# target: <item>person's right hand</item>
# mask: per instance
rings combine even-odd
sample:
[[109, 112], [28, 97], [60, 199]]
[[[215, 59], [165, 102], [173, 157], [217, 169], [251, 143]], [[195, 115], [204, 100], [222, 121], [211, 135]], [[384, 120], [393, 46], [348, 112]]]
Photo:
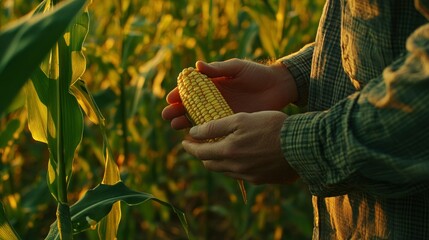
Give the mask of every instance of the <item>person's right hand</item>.
[[[297, 100], [297, 92], [295, 82], [286, 67], [281, 63], [277, 63], [269, 66], [249, 61], [237, 59], [233, 59], [222, 62], [213, 62], [209, 64], [199, 61], [196, 64], [197, 70], [211, 78], [235, 113], [242, 112], [254, 112], [268, 110], [280, 110], [288, 104]], [[177, 87], [168, 94], [167, 98], [168, 106], [163, 109], [162, 116], [163, 118], [171, 121], [172, 128], [177, 129], [182, 129], [192, 126], [185, 116], [186, 111], [181, 101]]]

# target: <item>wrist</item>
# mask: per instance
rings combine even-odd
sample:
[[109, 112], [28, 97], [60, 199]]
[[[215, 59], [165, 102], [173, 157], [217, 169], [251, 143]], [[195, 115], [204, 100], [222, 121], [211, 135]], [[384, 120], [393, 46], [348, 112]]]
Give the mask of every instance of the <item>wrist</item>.
[[298, 92], [296, 83], [292, 74], [288, 69], [286, 65], [281, 62], [276, 62], [269, 66], [271, 70], [273, 79], [275, 79], [276, 82], [279, 87], [284, 91], [286, 100], [285, 98], [286, 105], [290, 103], [296, 102], [298, 99]]

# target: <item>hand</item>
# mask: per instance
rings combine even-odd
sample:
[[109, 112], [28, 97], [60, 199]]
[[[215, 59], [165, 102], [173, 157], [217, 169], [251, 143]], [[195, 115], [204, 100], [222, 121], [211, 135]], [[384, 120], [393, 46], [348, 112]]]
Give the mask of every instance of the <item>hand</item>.
[[[222, 62], [214, 62], [209, 64], [199, 61], [196, 64], [197, 69], [211, 78], [222, 94], [234, 112], [253, 112], [267, 110], [280, 110], [288, 104], [297, 100], [297, 93], [296, 86], [291, 74], [282, 63], [278, 63], [268, 66], [249, 61], [234, 59]], [[162, 115], [164, 119], [171, 120], [171, 126], [175, 129], [183, 129], [191, 126], [191, 124], [184, 115], [186, 111], [181, 102], [177, 87], [168, 94], [167, 99], [169, 105], [163, 110]]]
[[[280, 131], [284, 121], [288, 117], [284, 113], [277, 111], [263, 111], [254, 113], [240, 113], [216, 120], [191, 128], [188, 139], [182, 142], [184, 149], [191, 154], [202, 160], [205, 167], [210, 170], [223, 173], [228, 176], [238, 179], [242, 179], [255, 184], [270, 183], [287, 183], [292, 182], [298, 178], [298, 176], [285, 159], [282, 153], [280, 145]], [[207, 142], [208, 139], [221, 138], [223, 139], [213, 142]]]

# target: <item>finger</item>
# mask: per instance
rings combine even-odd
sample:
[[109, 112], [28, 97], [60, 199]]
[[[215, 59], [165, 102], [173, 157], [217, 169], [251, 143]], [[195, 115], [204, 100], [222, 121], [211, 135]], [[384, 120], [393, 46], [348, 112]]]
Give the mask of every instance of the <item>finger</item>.
[[172, 119], [171, 123], [171, 127], [176, 130], [179, 130], [188, 128], [192, 127], [192, 125], [188, 118], [183, 115], [182, 116]]
[[178, 89], [177, 87], [175, 88], [171, 91], [169, 93], [166, 98], [167, 103], [171, 104], [179, 102], [181, 102], [181, 100]]
[[230, 170], [229, 168], [228, 170], [228, 165], [223, 162], [225, 161], [221, 160], [204, 160], [202, 161], [205, 168], [211, 171], [218, 172], [229, 172]]
[[164, 120], [171, 120], [175, 118], [185, 114], [186, 112], [186, 110], [182, 103], [174, 103], [165, 107], [162, 112], [161, 115]]
[[187, 140], [183, 140], [182, 143], [183, 148], [190, 154], [201, 160], [216, 160], [225, 159], [223, 153], [225, 148], [223, 146], [222, 141], [212, 142], [199, 142]]
[[235, 129], [235, 124], [233, 124], [234, 115], [232, 115], [224, 118], [213, 120], [208, 122], [191, 128], [189, 134], [190, 134], [192, 138], [200, 140], [205, 140], [224, 137], [234, 132], [236, 128]]
[[209, 77], [211, 78], [222, 77], [233, 77], [237, 75], [241, 70], [243, 67], [246, 61], [238, 59], [234, 58], [235, 59], [232, 59], [220, 62], [214, 62], [208, 63], [201, 61], [197, 61], [196, 63], [196, 67], [201, 73], [205, 74]]

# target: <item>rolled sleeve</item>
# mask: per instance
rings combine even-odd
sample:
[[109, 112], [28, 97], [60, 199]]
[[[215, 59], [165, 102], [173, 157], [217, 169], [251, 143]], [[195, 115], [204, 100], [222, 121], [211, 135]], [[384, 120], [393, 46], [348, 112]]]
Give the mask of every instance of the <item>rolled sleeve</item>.
[[429, 82], [429, 24], [415, 32], [407, 41], [407, 53], [385, 70], [381, 76], [372, 80], [359, 92], [353, 94], [339, 102], [327, 111], [319, 112], [312, 112], [291, 116], [285, 120], [281, 133], [282, 149], [285, 158], [309, 186], [312, 194], [324, 197], [340, 195], [356, 190], [387, 197], [401, 197], [429, 189], [429, 96], [428, 92]]
[[[319, 148], [320, 144], [314, 144], [319, 141], [318, 132], [318, 126], [321, 118], [323, 118], [324, 112], [307, 112], [309, 113], [299, 114], [289, 116], [283, 125], [281, 132], [281, 142], [282, 150], [285, 156], [285, 158], [289, 163], [298, 173], [305, 183], [309, 185], [311, 189], [324, 182], [326, 178], [326, 167], [317, 159], [321, 158], [320, 154], [321, 150]], [[320, 191], [312, 191], [312, 193], [316, 193]]]
[[[346, 155], [350, 146], [344, 143], [343, 137], [347, 135], [347, 130], [340, 128], [345, 121], [343, 113], [344, 109], [340, 109], [339, 104], [337, 109], [331, 109], [327, 111], [319, 112], [311, 112], [293, 115], [287, 118], [283, 125], [281, 132], [281, 140], [282, 150], [286, 159], [289, 163], [297, 172], [303, 181], [309, 186], [310, 192], [314, 195], [326, 197], [340, 195], [347, 193], [351, 186], [347, 183], [353, 180], [353, 169], [349, 164], [349, 160]], [[342, 104], [353, 104], [343, 100]]]

